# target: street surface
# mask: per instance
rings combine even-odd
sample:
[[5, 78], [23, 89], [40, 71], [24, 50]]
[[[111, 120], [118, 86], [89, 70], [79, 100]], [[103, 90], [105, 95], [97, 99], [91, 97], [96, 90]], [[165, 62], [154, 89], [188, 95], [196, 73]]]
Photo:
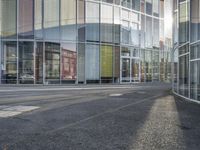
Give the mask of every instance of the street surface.
[[118, 85], [99, 85], [55, 86], [33, 86], [29, 85], [19, 86], [0, 86], [0, 150], [200, 150], [200, 105], [195, 103], [189, 102], [173, 96], [170, 89], [170, 84], [148, 83], [150, 84]]

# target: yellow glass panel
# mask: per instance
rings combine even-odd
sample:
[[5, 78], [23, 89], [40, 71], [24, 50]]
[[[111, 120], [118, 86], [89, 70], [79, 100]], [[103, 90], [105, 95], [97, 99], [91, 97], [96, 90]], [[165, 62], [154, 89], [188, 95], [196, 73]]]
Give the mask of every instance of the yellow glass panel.
[[101, 49], [101, 77], [112, 77], [113, 71], [113, 59], [112, 46], [102, 46]]

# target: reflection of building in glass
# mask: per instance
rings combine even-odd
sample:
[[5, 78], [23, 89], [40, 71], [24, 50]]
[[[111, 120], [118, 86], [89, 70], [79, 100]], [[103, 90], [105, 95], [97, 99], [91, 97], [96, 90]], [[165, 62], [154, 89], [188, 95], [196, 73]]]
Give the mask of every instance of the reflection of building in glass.
[[7, 83], [18, 84], [28, 83], [33, 84], [53, 84], [76, 83], [122, 83], [162, 81], [170, 81], [169, 64], [169, 52], [165, 46], [167, 40], [164, 35], [164, 0], [0, 0], [0, 49], [1, 53], [0, 58], [1, 63], [0, 72], [1, 84]]
[[200, 1], [198, 0], [191, 0], [193, 1], [186, 0], [182, 0], [180, 1], [174, 1], [174, 11], [173, 16], [174, 20], [173, 29], [173, 42], [174, 46], [173, 51], [173, 64], [174, 64], [172, 69], [173, 71], [173, 86], [174, 92], [175, 92], [180, 95], [194, 100], [200, 100], [200, 50], [199, 52], [200, 42]]

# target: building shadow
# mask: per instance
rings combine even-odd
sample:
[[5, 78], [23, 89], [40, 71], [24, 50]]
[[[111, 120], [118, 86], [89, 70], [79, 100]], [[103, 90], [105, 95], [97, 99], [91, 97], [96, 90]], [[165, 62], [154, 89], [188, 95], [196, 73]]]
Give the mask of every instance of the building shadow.
[[176, 124], [179, 129], [182, 133], [183, 137], [182, 137], [184, 141], [185, 149], [198, 150], [200, 149], [200, 105], [193, 102], [186, 101], [181, 98], [177, 96], [174, 96], [174, 100], [176, 105], [177, 110], [180, 123], [178, 124]]

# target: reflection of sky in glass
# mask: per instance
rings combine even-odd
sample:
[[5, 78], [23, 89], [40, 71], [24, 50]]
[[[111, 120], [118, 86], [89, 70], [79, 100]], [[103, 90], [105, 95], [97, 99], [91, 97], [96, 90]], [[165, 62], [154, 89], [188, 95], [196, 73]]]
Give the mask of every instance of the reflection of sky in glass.
[[172, 15], [172, 0], [165, 0], [165, 13], [164, 11], [165, 15], [165, 19], [164, 17], [165, 23], [164, 22], [165, 27], [165, 36], [171, 38], [172, 36], [172, 22], [173, 24]]

